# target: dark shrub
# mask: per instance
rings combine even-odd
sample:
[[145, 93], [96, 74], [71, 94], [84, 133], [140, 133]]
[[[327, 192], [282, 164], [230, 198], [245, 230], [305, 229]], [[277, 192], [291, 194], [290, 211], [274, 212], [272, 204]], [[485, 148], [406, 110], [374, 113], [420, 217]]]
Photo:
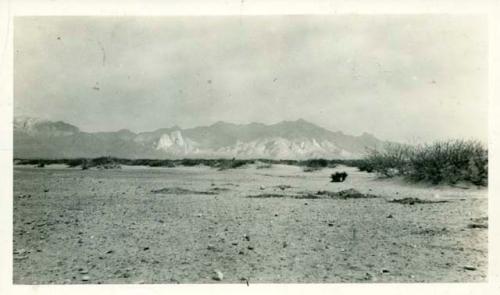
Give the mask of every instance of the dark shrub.
[[347, 178], [348, 174], [345, 172], [337, 172], [331, 175], [331, 182], [342, 182]]
[[302, 162], [302, 165], [307, 167], [314, 168], [323, 168], [327, 167], [329, 163], [328, 162], [326, 159], [309, 159], [311, 160], [306, 160]]

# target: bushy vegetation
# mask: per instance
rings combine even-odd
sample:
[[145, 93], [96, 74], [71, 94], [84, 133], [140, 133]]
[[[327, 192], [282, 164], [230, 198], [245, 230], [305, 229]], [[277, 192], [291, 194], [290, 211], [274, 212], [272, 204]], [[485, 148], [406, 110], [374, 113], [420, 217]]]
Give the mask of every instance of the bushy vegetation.
[[253, 164], [254, 162], [254, 160], [238, 160], [234, 159], [230, 160], [222, 159], [218, 161], [218, 163], [214, 166], [216, 167], [220, 170], [224, 170], [231, 169], [239, 168], [248, 164]]
[[181, 166], [192, 167], [202, 165], [222, 170], [239, 168], [245, 165], [258, 163], [263, 168], [269, 168], [273, 164], [296, 165], [294, 166], [309, 167], [315, 169], [320, 169], [328, 167], [332, 168], [339, 164], [344, 163], [343, 160], [312, 159], [308, 160], [284, 160], [262, 159], [227, 159], [223, 158], [219, 159], [128, 159], [109, 157], [101, 157], [91, 159], [83, 158], [61, 159], [15, 159], [16, 165], [38, 165], [61, 164], [65, 164], [69, 167], [84, 167], [88, 168], [95, 167], [111, 167], [115, 165], [147, 166], [152, 167], [172, 167]]
[[120, 165], [140, 166], [159, 167], [172, 167], [181, 166], [192, 167], [201, 165], [219, 169], [221, 170], [238, 168], [248, 164], [253, 164], [256, 160], [223, 159], [128, 159], [109, 157], [101, 157], [92, 159], [84, 158], [62, 159], [15, 159], [15, 163], [18, 165], [35, 165], [38, 167], [43, 167], [50, 164], [64, 164], [71, 168], [76, 167], [80, 167], [85, 170], [94, 167], [105, 169], [119, 168]]
[[459, 182], [468, 182], [477, 185], [486, 186], [488, 177], [488, 151], [480, 142], [469, 140], [451, 140], [447, 141], [440, 141], [430, 144], [413, 146], [405, 145], [388, 145], [382, 150], [372, 150], [365, 159], [352, 162], [353, 165], [358, 167], [361, 171], [376, 172], [386, 177], [403, 176], [408, 180], [436, 184], [444, 183], [449, 184], [455, 184]]

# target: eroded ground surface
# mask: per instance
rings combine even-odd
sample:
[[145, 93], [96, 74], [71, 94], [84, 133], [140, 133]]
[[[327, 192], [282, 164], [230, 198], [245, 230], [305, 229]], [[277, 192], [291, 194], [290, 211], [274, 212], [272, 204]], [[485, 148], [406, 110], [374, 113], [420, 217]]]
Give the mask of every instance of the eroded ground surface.
[[[393, 180], [378, 180], [375, 175], [344, 167], [306, 173], [298, 167], [276, 165], [266, 169], [251, 167], [222, 171], [206, 167], [152, 168], [128, 167], [118, 170], [85, 170], [51, 167], [42, 168], [16, 167], [14, 171], [14, 284], [146, 283], [285, 283], [360, 282], [460, 282], [485, 281], [487, 272], [487, 193], [485, 189], [416, 186]], [[296, 198], [302, 195], [315, 194], [319, 191], [336, 192], [353, 188], [363, 194], [380, 196], [376, 198]], [[346, 171], [350, 174], [344, 183], [329, 183], [329, 174], [336, 171]], [[387, 201], [404, 198], [449, 202], [398, 203]]]

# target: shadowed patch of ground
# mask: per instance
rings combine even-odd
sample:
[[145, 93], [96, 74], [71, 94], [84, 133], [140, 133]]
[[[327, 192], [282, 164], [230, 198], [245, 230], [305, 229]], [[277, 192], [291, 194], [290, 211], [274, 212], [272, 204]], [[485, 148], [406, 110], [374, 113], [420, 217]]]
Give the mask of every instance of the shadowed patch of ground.
[[247, 196], [250, 198], [284, 198], [307, 199], [349, 199], [372, 198], [377, 198], [378, 196], [371, 194], [364, 194], [354, 189], [343, 190], [338, 192], [326, 191], [318, 191], [315, 193], [308, 193], [308, 192], [301, 194], [296, 195], [288, 194], [279, 194], [267, 193], [256, 195]]
[[171, 188], [164, 188], [156, 190], [151, 190], [152, 193], [159, 194], [164, 194], [185, 195], [194, 194], [211, 195], [215, 195], [219, 193], [214, 189], [207, 191], [199, 191], [187, 189], [177, 187], [173, 187]]
[[417, 198], [409, 197], [410, 198], [397, 199], [393, 199], [387, 202], [394, 203], [405, 204], [405, 205], [424, 204], [442, 203], [446, 203], [449, 201], [445, 200], [425, 200]]

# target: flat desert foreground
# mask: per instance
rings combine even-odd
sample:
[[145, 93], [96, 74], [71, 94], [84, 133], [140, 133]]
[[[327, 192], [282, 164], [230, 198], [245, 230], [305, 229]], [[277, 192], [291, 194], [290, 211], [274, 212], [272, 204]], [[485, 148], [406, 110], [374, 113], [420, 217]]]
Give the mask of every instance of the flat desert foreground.
[[[260, 169], [256, 165], [223, 171], [203, 166], [166, 168], [126, 167], [109, 170], [83, 170], [52, 165], [41, 168], [15, 166], [14, 172], [13, 280], [15, 284], [183, 283], [249, 283], [426, 282], [483, 282], [487, 280], [487, 189], [409, 184], [397, 179], [378, 179], [376, 175], [348, 167], [340, 167], [305, 173], [300, 167], [281, 165]], [[349, 175], [344, 183], [329, 183], [329, 175], [337, 171], [346, 171]], [[335, 192], [353, 189], [367, 197], [338, 197]], [[401, 203], [389, 201], [405, 198], [417, 198], [425, 202], [410, 201]]]

